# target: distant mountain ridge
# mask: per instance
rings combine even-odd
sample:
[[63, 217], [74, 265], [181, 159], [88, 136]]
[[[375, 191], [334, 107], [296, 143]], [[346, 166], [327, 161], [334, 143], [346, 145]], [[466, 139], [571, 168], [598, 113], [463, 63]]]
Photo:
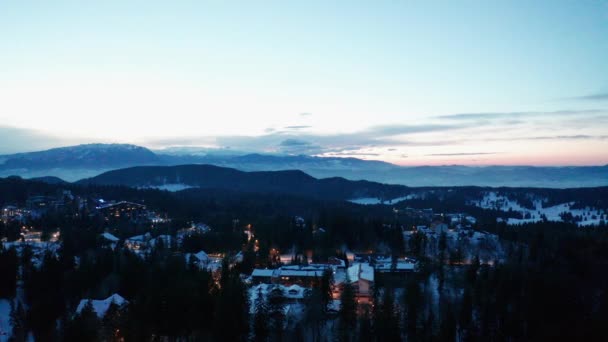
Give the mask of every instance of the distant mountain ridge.
[[382, 183], [399, 184], [410, 186], [492, 186], [562, 188], [608, 186], [608, 166], [539, 167], [525, 166], [495, 166], [473, 167], [456, 165], [403, 167], [385, 162], [352, 158], [322, 157], [299, 155], [237, 154], [233, 151], [214, 153], [197, 152], [193, 149], [183, 153], [153, 151], [141, 146], [122, 144], [89, 144], [47, 150], [43, 151], [0, 156], [0, 176], [18, 175], [25, 178], [55, 176], [70, 181], [93, 177], [107, 171], [136, 166], [168, 166], [192, 164], [206, 164], [232, 168], [244, 171], [267, 171], [300, 170], [316, 178], [342, 177], [351, 180], [368, 180]]
[[81, 168], [118, 167], [146, 164], [155, 164], [162, 161], [155, 153], [146, 148], [134, 145], [124, 144], [86, 144], [74, 146], [55, 148], [43, 151], [24, 153], [20, 153], [0, 156], [0, 168], [5, 169], [13, 169], [26, 168], [35, 169], [76, 167]]
[[322, 199], [346, 199], [370, 196], [385, 197], [393, 198], [407, 191], [408, 187], [399, 185], [389, 185], [366, 181], [351, 181], [338, 177], [322, 179], [317, 179], [299, 170], [243, 172], [235, 169], [208, 165], [181, 165], [179, 166], [150, 166], [134, 167], [106, 172], [95, 177], [80, 180], [76, 184], [85, 185], [118, 185], [142, 188], [161, 188], [168, 185], [183, 185], [191, 187], [214, 189], [224, 189], [243, 192], [278, 193], [311, 197]]

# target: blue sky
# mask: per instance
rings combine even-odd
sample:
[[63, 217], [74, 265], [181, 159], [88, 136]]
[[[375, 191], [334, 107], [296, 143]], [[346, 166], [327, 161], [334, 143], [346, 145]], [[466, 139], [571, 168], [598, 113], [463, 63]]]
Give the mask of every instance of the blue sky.
[[221, 1], [161, 2], [148, 1], [60, 2], [8, 1], [0, 3], [0, 112], [1, 154], [85, 142], [128, 142], [150, 147], [197, 146], [259, 152], [351, 156], [383, 160], [406, 165], [433, 164], [607, 164], [608, 156], [608, 1], [293, 1], [235, 2]]

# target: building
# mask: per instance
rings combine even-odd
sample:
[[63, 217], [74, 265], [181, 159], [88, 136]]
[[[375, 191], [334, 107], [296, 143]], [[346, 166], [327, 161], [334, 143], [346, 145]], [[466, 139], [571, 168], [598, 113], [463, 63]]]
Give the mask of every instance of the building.
[[143, 235], [139, 235], [128, 238], [125, 241], [125, 247], [126, 247], [133, 250], [137, 250], [146, 248], [148, 244], [148, 241], [150, 241], [151, 237], [150, 233], [147, 233]]
[[252, 273], [252, 282], [256, 284], [263, 283], [281, 284], [288, 286], [295, 284], [303, 286], [309, 286], [320, 279], [325, 271], [331, 269], [328, 265], [311, 265], [309, 266], [283, 266], [277, 269], [254, 269]]
[[103, 319], [112, 304], [117, 305], [118, 310], [124, 310], [128, 304], [128, 301], [118, 294], [114, 294], [109, 297], [105, 299], [101, 300], [82, 299], [79, 304], [76, 310], [76, 314], [79, 314], [85, 307], [89, 303], [91, 304], [93, 309], [97, 315], [99, 319]]
[[206, 269], [210, 261], [210, 259], [206, 252], [202, 251], [197, 252], [199, 253], [187, 253], [184, 255], [186, 263], [189, 264], [192, 262], [195, 265], [200, 269]]

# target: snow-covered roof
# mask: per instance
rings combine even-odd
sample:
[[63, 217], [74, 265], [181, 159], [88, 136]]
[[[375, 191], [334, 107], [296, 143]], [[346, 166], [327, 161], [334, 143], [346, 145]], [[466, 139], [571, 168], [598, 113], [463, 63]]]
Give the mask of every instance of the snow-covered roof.
[[112, 242], [118, 242], [119, 240], [120, 239], [112, 234], [106, 232], [102, 234], [102, 237]]
[[105, 209], [121, 205], [131, 205], [141, 207], [145, 207], [145, 205], [132, 202], [124, 201], [119, 201], [119, 202], [102, 205], [97, 207], [98, 210]]
[[[417, 263], [402, 260], [398, 260], [396, 264], [394, 269], [397, 271], [411, 271], [415, 270], [416, 264]], [[380, 264], [376, 264], [376, 269], [381, 272], [385, 272], [393, 270], [393, 266], [392, 263], [384, 263]]]
[[361, 270], [360, 277], [361, 279], [373, 282], [374, 280], [374, 269], [368, 263], [359, 264], [361, 265]]
[[149, 241], [150, 246], [155, 247], [158, 240], [162, 240], [165, 246], [166, 246], [170, 245], [172, 240], [172, 236], [168, 235], [160, 235], [155, 238], [154, 238]]
[[324, 270], [313, 267], [287, 266], [277, 269], [254, 269], [252, 273], [252, 277], [322, 277]]
[[151, 236], [149, 235], [151, 234], [147, 233], [143, 235], [138, 235], [127, 238], [128, 241], [137, 242], [144, 242]]
[[275, 270], [271, 269], [254, 269], [252, 273], [252, 276], [255, 277], [272, 277], [274, 273]]
[[128, 303], [128, 301], [118, 294], [114, 294], [109, 297], [102, 300], [98, 300], [82, 299], [79, 304], [76, 310], [76, 313], [80, 313], [84, 308], [87, 304], [90, 301], [95, 312], [100, 319], [104, 317], [108, 310], [111, 304], [114, 303], [120, 307]]
[[278, 271], [278, 275], [276, 276], [289, 277], [320, 277], [323, 275], [323, 271], [317, 270], [312, 271], [304, 270], [287, 270], [279, 269]]
[[191, 256], [195, 257], [199, 263], [205, 263], [209, 261], [210, 260], [208, 254], [203, 251], [201, 251], [197, 253], [186, 253], [185, 256], [186, 261], [189, 262]]

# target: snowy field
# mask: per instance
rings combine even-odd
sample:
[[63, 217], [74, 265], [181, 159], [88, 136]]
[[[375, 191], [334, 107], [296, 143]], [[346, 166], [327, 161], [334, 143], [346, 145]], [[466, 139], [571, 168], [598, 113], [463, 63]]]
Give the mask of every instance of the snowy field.
[[10, 312], [10, 301], [6, 299], [0, 299], [0, 342], [3, 342], [7, 341], [11, 334], [11, 330], [9, 318]]
[[392, 205], [402, 201], [407, 200], [415, 199], [417, 195], [413, 194], [408, 195], [388, 200], [383, 200], [379, 198], [373, 197], [369, 197], [353, 199], [348, 200], [349, 202], [362, 205], [376, 205], [381, 204], [388, 205]]
[[532, 210], [521, 206], [517, 201], [511, 200], [507, 197], [499, 195], [494, 192], [487, 192], [481, 200], [472, 202], [473, 205], [486, 209], [494, 209], [506, 212], [510, 210], [521, 213], [525, 217], [530, 217], [522, 219], [509, 218], [506, 224], [513, 225], [537, 222], [542, 221], [542, 215], [546, 216], [547, 220], [552, 221], [559, 222], [563, 221], [560, 215], [563, 213], [571, 213], [574, 217], [579, 216], [584, 219], [576, 224], [580, 226], [588, 226], [599, 225], [601, 219], [600, 216], [606, 214], [603, 210], [598, 210], [594, 208], [576, 209], [569, 208], [574, 202], [560, 204], [548, 207], [543, 207], [543, 202], [540, 200], [533, 201], [535, 208]]
[[185, 184], [165, 184], [161, 185], [155, 186], [150, 186], [150, 188], [156, 189], [169, 191], [171, 192], [175, 192], [191, 188], [193, 188], [193, 186]]

